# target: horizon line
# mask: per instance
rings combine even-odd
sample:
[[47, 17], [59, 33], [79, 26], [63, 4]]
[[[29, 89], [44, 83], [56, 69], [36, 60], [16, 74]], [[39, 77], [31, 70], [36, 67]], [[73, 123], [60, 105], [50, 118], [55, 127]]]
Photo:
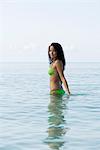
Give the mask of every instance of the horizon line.
[[[12, 62], [19, 63], [39, 63], [37, 62], [42, 63], [49, 63], [49, 61], [0, 61], [0, 63], [14, 63]], [[66, 64], [69, 63], [100, 63], [100, 61], [67, 61]]]

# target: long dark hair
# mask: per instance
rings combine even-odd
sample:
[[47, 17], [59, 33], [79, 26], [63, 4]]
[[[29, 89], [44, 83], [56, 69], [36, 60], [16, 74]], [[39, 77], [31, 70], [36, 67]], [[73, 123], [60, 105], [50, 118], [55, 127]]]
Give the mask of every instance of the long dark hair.
[[57, 59], [62, 61], [63, 65], [63, 70], [65, 67], [66, 63], [63, 50], [62, 46], [58, 43], [51, 43], [51, 44], [48, 48], [48, 53], [49, 61], [50, 65], [52, 62], [49, 52], [50, 51], [50, 47], [53, 46], [57, 53]]

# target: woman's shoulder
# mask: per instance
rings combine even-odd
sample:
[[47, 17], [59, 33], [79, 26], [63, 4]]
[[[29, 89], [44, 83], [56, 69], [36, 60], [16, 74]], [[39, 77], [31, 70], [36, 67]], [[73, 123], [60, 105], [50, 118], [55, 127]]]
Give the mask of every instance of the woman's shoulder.
[[58, 59], [55, 61], [55, 65], [60, 65], [58, 64], [62, 65], [63, 64], [61, 60]]
[[54, 66], [56, 67], [54, 68], [63, 68], [63, 64], [62, 61], [57, 59], [55, 62]]

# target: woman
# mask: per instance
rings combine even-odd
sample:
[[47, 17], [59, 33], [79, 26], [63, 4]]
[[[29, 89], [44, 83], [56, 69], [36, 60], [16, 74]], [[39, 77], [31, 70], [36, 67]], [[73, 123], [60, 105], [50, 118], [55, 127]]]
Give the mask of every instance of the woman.
[[[65, 60], [63, 51], [62, 46], [58, 43], [52, 43], [48, 48], [48, 55], [50, 63], [50, 67], [48, 71], [48, 72], [50, 76], [50, 94], [52, 94], [63, 95], [66, 91], [68, 94], [69, 95], [70, 95], [70, 91], [68, 85], [68, 84], [64, 75], [65, 64]], [[65, 91], [63, 90], [62, 85], [63, 84]]]

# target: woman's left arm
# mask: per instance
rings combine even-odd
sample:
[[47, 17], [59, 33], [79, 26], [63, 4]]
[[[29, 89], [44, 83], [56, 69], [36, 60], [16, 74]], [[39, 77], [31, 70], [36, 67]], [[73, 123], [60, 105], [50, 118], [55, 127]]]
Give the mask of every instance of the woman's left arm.
[[63, 72], [63, 65], [61, 61], [59, 60], [57, 60], [56, 63], [56, 68], [60, 77], [61, 80], [63, 84], [65, 89], [68, 93], [70, 96], [70, 92], [67, 80], [66, 79]]

